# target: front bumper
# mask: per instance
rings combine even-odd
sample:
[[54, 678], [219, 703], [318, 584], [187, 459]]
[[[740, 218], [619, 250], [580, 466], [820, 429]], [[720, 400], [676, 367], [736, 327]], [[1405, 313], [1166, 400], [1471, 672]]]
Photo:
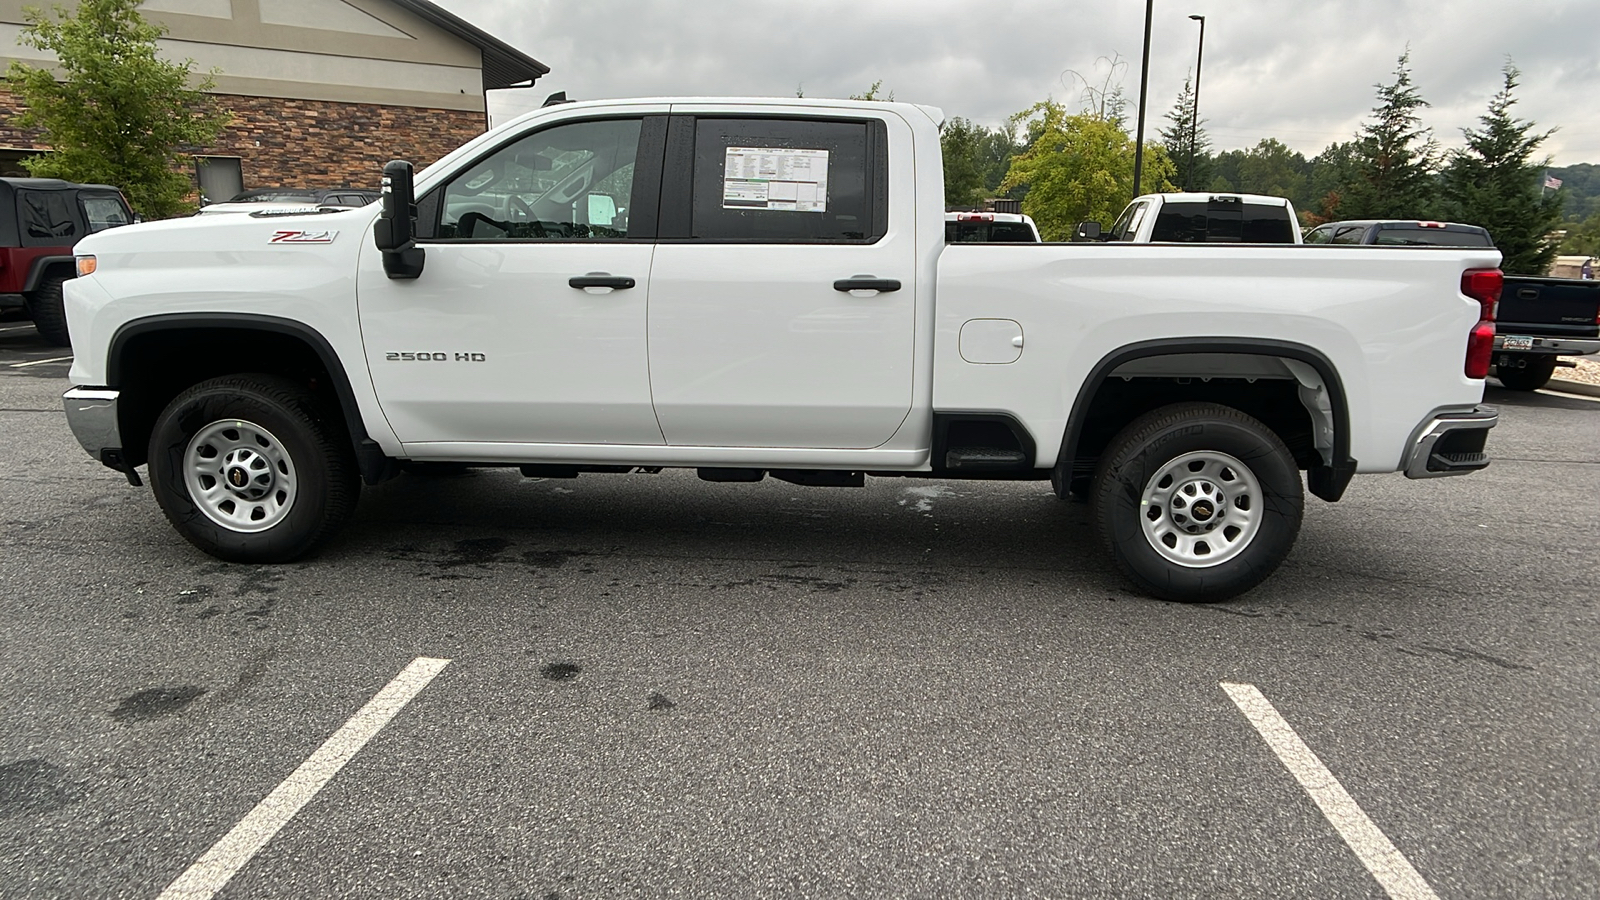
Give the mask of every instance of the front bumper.
[[1480, 405], [1469, 411], [1438, 411], [1419, 425], [1407, 447], [1406, 454], [1402, 462], [1406, 477], [1416, 479], [1466, 474], [1488, 467], [1490, 460], [1484, 449], [1488, 433], [1498, 422], [1498, 411], [1493, 407]]
[[63, 403], [69, 427], [89, 455], [108, 467], [124, 473], [135, 487], [141, 483], [135, 469], [127, 464], [124, 458], [118, 418], [118, 403], [120, 392], [109, 388], [75, 387], [63, 394]]
[[1494, 348], [1497, 353], [1501, 351], [1551, 355], [1579, 356], [1600, 353], [1600, 339], [1586, 338], [1568, 338], [1506, 334], [1496, 334]]

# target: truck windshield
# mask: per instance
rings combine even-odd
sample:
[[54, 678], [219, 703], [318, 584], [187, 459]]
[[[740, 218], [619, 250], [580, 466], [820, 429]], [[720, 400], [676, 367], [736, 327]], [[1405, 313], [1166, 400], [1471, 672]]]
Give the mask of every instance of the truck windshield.
[[1377, 231], [1374, 243], [1380, 245], [1441, 246], [1451, 247], [1488, 247], [1493, 246], [1487, 234], [1478, 232], [1458, 231], [1439, 228], [1412, 227], [1414, 228], [1384, 228]]
[[1037, 240], [1032, 231], [1026, 224], [1020, 223], [950, 222], [945, 222], [946, 243], [993, 242], [1033, 242]]

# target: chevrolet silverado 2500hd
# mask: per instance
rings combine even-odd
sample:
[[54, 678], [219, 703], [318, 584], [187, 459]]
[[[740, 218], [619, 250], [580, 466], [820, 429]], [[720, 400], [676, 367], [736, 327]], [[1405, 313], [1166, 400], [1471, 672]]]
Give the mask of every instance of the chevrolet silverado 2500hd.
[[68, 283], [68, 316], [76, 356], [64, 402], [72, 429], [91, 454], [136, 484], [143, 464], [166, 516], [191, 543], [225, 560], [279, 562], [308, 552], [348, 518], [360, 490], [411, 462], [517, 466], [538, 477], [693, 466], [705, 479], [851, 486], [869, 476], [1049, 480], [1058, 496], [1087, 496], [1103, 542], [1131, 581], [1156, 596], [1192, 601], [1225, 598], [1256, 586], [1289, 554], [1303, 516], [1302, 470], [1313, 495], [1337, 501], [1354, 473], [1448, 476], [1482, 469], [1494, 411], [1480, 405], [1492, 342], [1499, 255], [1493, 250], [1131, 244], [946, 244], [937, 110], [908, 104], [809, 100], [690, 99], [569, 103], [543, 109], [488, 131], [414, 177], [407, 163], [390, 163], [381, 206], [292, 216], [225, 216], [150, 223], [89, 236], [77, 247], [79, 277]]

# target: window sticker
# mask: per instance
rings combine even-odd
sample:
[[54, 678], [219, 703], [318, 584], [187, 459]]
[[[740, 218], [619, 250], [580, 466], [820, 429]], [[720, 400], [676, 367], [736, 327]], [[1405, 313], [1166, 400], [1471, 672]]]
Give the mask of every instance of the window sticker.
[[723, 209], [752, 209], [822, 213], [826, 211], [829, 154], [828, 150], [728, 147], [725, 159]]

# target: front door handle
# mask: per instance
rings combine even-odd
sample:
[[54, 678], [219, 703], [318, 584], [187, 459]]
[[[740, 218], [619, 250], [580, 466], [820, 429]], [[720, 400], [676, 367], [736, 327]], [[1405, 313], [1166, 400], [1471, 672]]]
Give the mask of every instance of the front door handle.
[[901, 289], [901, 281], [893, 279], [880, 279], [869, 276], [857, 276], [850, 278], [833, 281], [833, 288], [839, 292], [866, 291], [893, 292]]
[[601, 272], [592, 272], [582, 276], [576, 276], [569, 278], [569, 286], [575, 289], [605, 288], [612, 289], [629, 289], [636, 286], [635, 278], [624, 276], [615, 276]]

